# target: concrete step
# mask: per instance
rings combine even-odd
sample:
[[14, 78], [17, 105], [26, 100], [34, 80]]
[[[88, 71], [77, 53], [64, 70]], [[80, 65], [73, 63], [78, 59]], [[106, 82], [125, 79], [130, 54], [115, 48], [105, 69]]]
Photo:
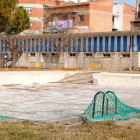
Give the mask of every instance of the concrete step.
[[73, 75], [63, 79], [57, 82], [60, 83], [68, 83], [83, 84], [93, 84], [93, 73], [96, 73], [94, 72], [81, 72], [77, 73]]

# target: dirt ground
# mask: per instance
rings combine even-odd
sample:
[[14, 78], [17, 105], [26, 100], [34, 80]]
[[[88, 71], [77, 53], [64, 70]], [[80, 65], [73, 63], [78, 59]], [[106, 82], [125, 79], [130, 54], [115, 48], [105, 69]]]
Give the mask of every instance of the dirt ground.
[[[36, 69], [30, 68], [32, 69], [24, 68], [0, 68], [0, 71], [47, 71], [45, 70], [50, 71], [90, 71], [101, 72], [105, 72], [120, 73], [130, 73], [130, 71], [113, 71], [99, 70], [87, 69], [89, 70], [84, 69], [70, 68], [64, 68], [50, 69], [38, 69], [40, 68]], [[140, 74], [140, 71], [132, 71], [131, 74]]]
[[20, 68], [0, 68], [0, 71], [47, 71], [45, 70], [50, 71], [56, 71], [54, 70], [63, 71], [77, 71], [77, 69], [63, 69], [65, 68], [57, 69], [34, 69], [22, 68], [18, 69]]

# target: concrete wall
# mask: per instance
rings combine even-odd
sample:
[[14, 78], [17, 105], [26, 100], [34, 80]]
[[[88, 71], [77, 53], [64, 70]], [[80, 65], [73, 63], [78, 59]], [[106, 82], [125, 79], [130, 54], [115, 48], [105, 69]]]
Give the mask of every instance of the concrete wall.
[[24, 71], [24, 72], [19, 71], [17, 72], [0, 72], [0, 85], [18, 84], [23, 84], [25, 85], [37, 83], [42, 84], [46, 84], [50, 82], [55, 82], [67, 77], [73, 74], [77, 73], [77, 71], [27, 71], [29, 72]]
[[130, 74], [114, 73], [97, 73], [93, 74], [93, 85], [106, 86], [111, 86], [126, 87], [138, 87], [139, 89], [140, 85], [140, 74]]
[[[83, 69], [87, 68], [88, 69], [90, 68], [90, 64], [97, 63], [101, 65], [101, 69], [106, 70], [114, 71], [117, 70], [129, 70], [130, 64], [130, 53], [126, 52], [100, 52], [86, 53], [82, 52], [76, 53], [68, 53], [66, 52], [62, 54], [64, 55], [60, 55], [60, 59], [59, 57], [60, 63], [66, 63], [66, 68], [74, 68]], [[20, 58], [20, 66], [23, 67], [28, 67], [28, 63], [31, 62], [41, 62], [50, 63], [50, 62], [53, 64], [55, 60], [55, 65], [56, 63], [58, 68], [58, 59], [57, 54], [54, 59], [54, 61], [50, 60], [50, 53], [46, 53], [46, 55], [45, 60], [42, 60], [42, 53], [36, 52], [34, 57], [30, 56], [30, 53], [26, 52], [27, 53], [23, 53], [23, 54]], [[132, 69], [134, 70], [138, 70], [140, 67], [140, 52], [133, 52], [132, 55]], [[19, 64], [17, 60], [15, 60], [15, 66], [18, 67], [18, 63]], [[88, 54], [93, 55], [91, 56], [87, 56]], [[71, 54], [74, 54], [74, 56], [69, 55]], [[106, 56], [109, 55], [111, 56]]]

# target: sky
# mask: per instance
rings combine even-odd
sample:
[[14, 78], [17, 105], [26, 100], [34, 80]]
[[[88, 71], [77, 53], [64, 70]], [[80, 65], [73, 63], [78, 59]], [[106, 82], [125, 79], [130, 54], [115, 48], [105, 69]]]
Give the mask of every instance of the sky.
[[114, 3], [122, 3], [123, 2], [128, 4], [134, 7], [136, 7], [136, 0], [113, 0]]
[[[114, 3], [126, 3], [134, 7], [136, 7], [136, 0], [113, 0]], [[80, 0], [83, 2], [87, 1], [89, 0]], [[74, 1], [78, 1], [76, 0], [71, 0]], [[63, 0], [66, 1], [68, 0]]]

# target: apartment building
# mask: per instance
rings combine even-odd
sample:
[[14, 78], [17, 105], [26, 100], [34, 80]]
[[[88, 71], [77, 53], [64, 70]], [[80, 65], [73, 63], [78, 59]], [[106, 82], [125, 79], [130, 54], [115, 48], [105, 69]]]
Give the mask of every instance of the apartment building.
[[115, 31], [126, 31], [130, 30], [131, 26], [130, 21], [135, 20], [135, 18], [136, 8], [133, 7], [125, 3], [116, 3], [114, 4], [113, 5], [113, 10], [112, 25], [112, 30]]
[[139, 32], [140, 28], [140, 0], [136, 0], [136, 13], [135, 20], [132, 20], [131, 23], [131, 28], [132, 26], [131, 30], [133, 31], [137, 31], [138, 30]]
[[43, 19], [44, 15], [43, 10], [45, 6], [52, 6], [61, 5], [70, 4], [70, 3], [62, 1], [58, 1], [44, 0], [18, 0], [17, 3], [16, 8], [20, 7], [18, 6], [23, 6], [27, 11], [31, 21], [31, 25], [30, 29], [26, 30], [25, 29], [23, 33], [26, 34], [39, 34], [43, 33], [43, 29], [44, 27], [43, 22], [44, 24]]
[[[49, 33], [50, 31], [50, 27], [48, 27], [48, 22], [51, 22], [46, 19], [47, 15], [46, 16], [47, 12], [53, 12], [51, 16], [55, 16], [54, 20], [56, 21], [58, 16], [61, 17], [61, 21], [64, 21], [68, 19], [68, 15], [71, 16], [70, 21], [71, 19], [74, 24], [74, 19], [76, 22], [77, 18], [80, 22], [74, 26], [82, 32], [98, 32], [119, 31], [125, 31], [130, 30], [131, 24], [130, 26], [130, 21], [131, 21], [135, 20], [136, 8], [133, 7], [124, 3], [116, 4], [113, 5], [113, 0], [90, 0], [87, 2], [82, 3], [80, 0], [77, 2], [79, 3], [61, 1], [53, 0], [55, 1], [49, 0], [18, 0], [17, 5], [16, 7], [23, 6], [27, 11], [31, 21], [31, 25], [30, 29], [23, 31], [22, 35], [23, 34], [36, 34]], [[53, 30], [57, 31], [57, 28]]]
[[[52, 20], [52, 23], [56, 22], [58, 19], [58, 22], [61, 21], [65, 24], [66, 20], [70, 20], [70, 23], [74, 23], [73, 24], [73, 26], [78, 29], [81, 29], [81, 32], [101, 32], [112, 31], [112, 14], [113, 4], [113, 0], [98, 0], [96, 1], [91, 1], [83, 3], [79, 3], [68, 5], [48, 7], [45, 8], [46, 14], [47, 16], [45, 17], [46, 21], [46, 30], [44, 31], [48, 32], [49, 30], [49, 25], [51, 20]], [[53, 26], [51, 26], [55, 31], [58, 30], [59, 26], [57, 26], [57, 28]], [[48, 21], [48, 17], [51, 17], [52, 19], [49, 19]], [[65, 26], [64, 29], [67, 27], [69, 26]], [[47, 14], [50, 13], [50, 15]], [[71, 24], [70, 27], [72, 27]], [[72, 22], [71, 21], [72, 19]]]

